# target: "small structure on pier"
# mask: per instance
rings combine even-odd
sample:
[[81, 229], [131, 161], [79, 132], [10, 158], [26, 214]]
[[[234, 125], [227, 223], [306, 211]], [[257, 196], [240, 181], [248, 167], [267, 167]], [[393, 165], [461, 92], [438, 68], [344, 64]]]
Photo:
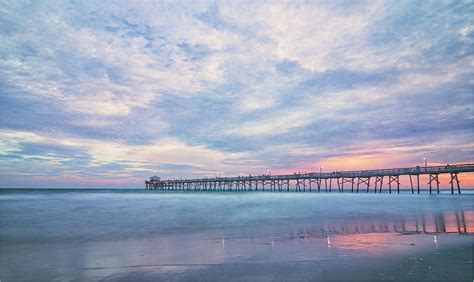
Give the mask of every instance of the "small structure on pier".
[[149, 177], [149, 180], [152, 181], [159, 181], [162, 179], [160, 177], [156, 176], [153, 176]]

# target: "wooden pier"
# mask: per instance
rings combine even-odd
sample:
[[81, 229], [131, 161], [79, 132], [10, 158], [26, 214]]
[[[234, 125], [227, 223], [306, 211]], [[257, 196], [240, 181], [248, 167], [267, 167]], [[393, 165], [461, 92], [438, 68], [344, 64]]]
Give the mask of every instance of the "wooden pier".
[[395, 189], [400, 194], [400, 178], [405, 177], [409, 178], [411, 193], [420, 193], [421, 186], [420, 181], [420, 175], [429, 175], [428, 187], [430, 195], [436, 188], [436, 193], [440, 194], [440, 187], [439, 174], [449, 174], [451, 194], [457, 193], [462, 194], [458, 174], [463, 173], [474, 172], [474, 163], [453, 165], [433, 166], [370, 170], [333, 172], [329, 173], [297, 173], [286, 175], [268, 175], [206, 178], [196, 179], [189, 179], [149, 180], [145, 181], [145, 190], [202, 191], [266, 191], [327, 192], [349, 192], [353, 193], [366, 192], [381, 193], [386, 189], [390, 194]]

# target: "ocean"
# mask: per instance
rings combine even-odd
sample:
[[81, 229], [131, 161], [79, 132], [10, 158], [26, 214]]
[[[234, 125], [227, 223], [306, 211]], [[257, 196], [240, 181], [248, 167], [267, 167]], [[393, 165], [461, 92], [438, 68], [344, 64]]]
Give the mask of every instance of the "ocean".
[[379, 194], [268, 192], [171, 192], [138, 190], [0, 189], [0, 281], [29, 280], [33, 281], [58, 280], [102, 280], [135, 281], [140, 280], [267, 281], [348, 280], [417, 280], [450, 279], [472, 281], [474, 220], [474, 194], [467, 191], [461, 195]]

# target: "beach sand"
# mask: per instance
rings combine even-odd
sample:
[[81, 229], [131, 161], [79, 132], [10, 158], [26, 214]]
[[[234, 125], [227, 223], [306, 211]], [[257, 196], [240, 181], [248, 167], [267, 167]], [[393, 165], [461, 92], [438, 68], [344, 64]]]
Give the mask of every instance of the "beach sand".
[[107, 192], [101, 193], [73, 192], [61, 193], [0, 193], [0, 281], [100, 280], [137, 281], [294, 281], [348, 280], [363, 281], [375, 280], [472, 281], [474, 215], [471, 195], [434, 197], [403, 195], [370, 195], [264, 194], [156, 194]]

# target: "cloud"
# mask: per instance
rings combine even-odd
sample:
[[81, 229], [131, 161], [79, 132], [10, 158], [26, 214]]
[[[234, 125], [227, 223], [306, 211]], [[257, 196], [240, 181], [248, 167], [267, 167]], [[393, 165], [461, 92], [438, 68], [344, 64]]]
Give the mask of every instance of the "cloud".
[[[198, 145], [189, 145], [178, 140], [169, 139], [145, 145], [134, 145], [76, 138], [62, 135], [38, 134], [21, 131], [2, 130], [0, 136], [1, 160], [8, 161], [0, 163], [0, 175], [21, 176], [30, 175], [34, 177], [44, 175], [51, 177], [58, 176], [59, 180], [65, 175], [88, 178], [90, 183], [94, 179], [101, 184], [103, 178], [110, 178], [121, 179], [126, 182], [132, 179], [137, 187], [147, 175], [158, 173], [163, 176], [172, 177], [178, 171], [183, 175], [190, 177], [213, 176], [218, 172], [231, 172], [232, 168], [225, 165], [222, 160], [229, 157], [239, 157], [238, 153], [226, 153], [214, 150]], [[22, 171], [26, 166], [29, 171]]]
[[[21, 32], [11, 33], [5, 36], [7, 40], [3, 43], [4, 53], [8, 52], [0, 64], [12, 84], [41, 97], [52, 98], [64, 104], [68, 110], [97, 115], [127, 115], [133, 108], [144, 107], [165, 93], [172, 93], [176, 95], [190, 95], [195, 91], [206, 89], [211, 82], [216, 83], [220, 77], [219, 66], [221, 59], [218, 54], [209, 54], [196, 61], [195, 54], [200, 51], [184, 49], [185, 44], [178, 38], [156, 38], [158, 32], [136, 19], [130, 18], [134, 12], [123, 9], [108, 11], [108, 6], [100, 6], [103, 19], [99, 19], [94, 8], [81, 7], [83, 13], [73, 12], [74, 7], [59, 7], [53, 4], [37, 7], [34, 3], [28, 7], [13, 7], [14, 12], [5, 7], [4, 13], [10, 25], [20, 25]], [[217, 42], [209, 34], [198, 28], [181, 31], [185, 37], [210, 38], [204, 47]], [[37, 8], [44, 13], [31, 14], [31, 10]], [[79, 21], [92, 21], [83, 27]], [[117, 17], [114, 12], [121, 14], [125, 19]], [[160, 22], [151, 22], [152, 25], [160, 25]], [[28, 21], [18, 20], [27, 17]]]

